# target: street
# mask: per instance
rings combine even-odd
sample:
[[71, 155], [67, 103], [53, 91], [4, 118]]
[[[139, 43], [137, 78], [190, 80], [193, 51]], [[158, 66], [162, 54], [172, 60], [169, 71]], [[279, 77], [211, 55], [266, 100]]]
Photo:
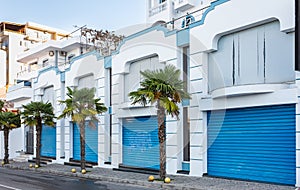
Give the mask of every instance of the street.
[[131, 189], [140, 190], [149, 190], [149, 189], [141, 187], [122, 184], [118, 184], [99, 181], [68, 177], [62, 176], [58, 176], [51, 174], [40, 173], [29, 171], [17, 170], [13, 170], [5, 168], [0, 168], [0, 190], [71, 190], [117, 190], [121, 189], [126, 190], [133, 190]]

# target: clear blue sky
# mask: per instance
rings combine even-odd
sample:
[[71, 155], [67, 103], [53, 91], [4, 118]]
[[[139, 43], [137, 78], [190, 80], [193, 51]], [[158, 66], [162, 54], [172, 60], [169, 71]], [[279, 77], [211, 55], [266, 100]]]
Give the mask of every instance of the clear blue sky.
[[7, 21], [24, 24], [28, 21], [64, 30], [70, 32], [74, 30], [73, 25], [82, 26], [86, 24], [88, 28], [100, 29], [115, 30], [132, 25], [145, 23], [146, 15], [146, 0], [72, 0], [5, 0], [1, 3], [0, 22]]

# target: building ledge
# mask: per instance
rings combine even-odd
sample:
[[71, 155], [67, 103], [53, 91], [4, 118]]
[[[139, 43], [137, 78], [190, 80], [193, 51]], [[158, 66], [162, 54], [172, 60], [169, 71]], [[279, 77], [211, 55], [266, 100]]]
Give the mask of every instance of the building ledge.
[[235, 86], [219, 89], [212, 91], [211, 96], [211, 98], [215, 99], [228, 97], [243, 96], [249, 95], [260, 94], [272, 93], [277, 90], [284, 89], [294, 88], [293, 85], [294, 84], [289, 84], [285, 83], [287, 84], [259, 84], [249, 85]]

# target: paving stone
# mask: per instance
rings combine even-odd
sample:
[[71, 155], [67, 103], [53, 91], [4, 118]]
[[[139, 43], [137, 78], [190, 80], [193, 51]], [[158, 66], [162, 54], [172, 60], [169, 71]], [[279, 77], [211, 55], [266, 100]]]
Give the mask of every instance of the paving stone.
[[[147, 182], [149, 175], [145, 174], [118, 171], [110, 169], [102, 168], [89, 168], [87, 174], [80, 174], [80, 167], [69, 166], [57, 164], [41, 165], [41, 167], [37, 169], [33, 168], [29, 168], [29, 162], [16, 162], [3, 166], [11, 169], [28, 170], [33, 171], [41, 173], [51, 173], [60, 175], [76, 177], [92, 179], [100, 181], [105, 181], [110, 182], [130, 184], [143, 186], [154, 189], [163, 189], [186, 190], [249, 190], [290, 190], [294, 190], [296, 187], [289, 186], [277, 185], [264, 183], [260, 183], [244, 181], [227, 179], [216, 178], [210, 177], [196, 177], [180, 175], [172, 175], [168, 176], [173, 180], [170, 184], [166, 184], [161, 181]], [[75, 168], [77, 172], [75, 173], [71, 173], [71, 168]], [[154, 175], [155, 179], [159, 179], [158, 175]]]

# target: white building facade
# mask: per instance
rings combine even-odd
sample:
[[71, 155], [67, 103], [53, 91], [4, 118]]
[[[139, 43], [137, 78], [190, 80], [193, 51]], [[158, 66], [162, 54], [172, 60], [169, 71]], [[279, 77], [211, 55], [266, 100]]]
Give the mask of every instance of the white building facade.
[[[77, 54], [66, 68], [60, 70], [57, 64], [44, 71], [39, 71], [33, 86], [33, 100], [52, 99], [57, 115], [63, 109], [56, 101], [65, 98], [66, 87], [96, 87], [98, 96], [110, 110], [99, 117], [98, 127], [89, 133], [87, 145], [89, 152], [86, 159], [98, 167], [118, 168], [122, 170], [142, 170], [154, 173], [159, 170], [159, 153], [157, 115], [155, 105], [140, 106], [131, 104], [128, 93], [138, 88], [142, 78], [139, 71], [159, 69], [170, 63], [182, 71], [182, 79], [187, 85], [187, 90], [193, 98], [184, 101], [180, 107], [180, 120], [167, 116], [166, 121], [167, 173], [197, 176], [204, 175], [300, 186], [299, 159], [299, 98], [299, 74], [295, 69], [294, 41], [295, 37], [294, 1], [290, 0], [241, 1], [237, 0], [193, 1], [185, 0], [167, 1], [158, 1], [150, 0], [148, 8], [148, 22], [155, 24], [151, 27], [138, 32], [125, 38], [118, 51], [107, 57], [103, 57], [96, 52]], [[54, 157], [57, 162], [61, 163], [78, 160], [78, 133], [75, 125], [66, 119], [58, 122], [53, 139], [56, 149]], [[55, 98], [47, 94], [51, 87]], [[43, 53], [51, 50], [43, 47]], [[28, 57], [34, 54], [29, 52]]]

